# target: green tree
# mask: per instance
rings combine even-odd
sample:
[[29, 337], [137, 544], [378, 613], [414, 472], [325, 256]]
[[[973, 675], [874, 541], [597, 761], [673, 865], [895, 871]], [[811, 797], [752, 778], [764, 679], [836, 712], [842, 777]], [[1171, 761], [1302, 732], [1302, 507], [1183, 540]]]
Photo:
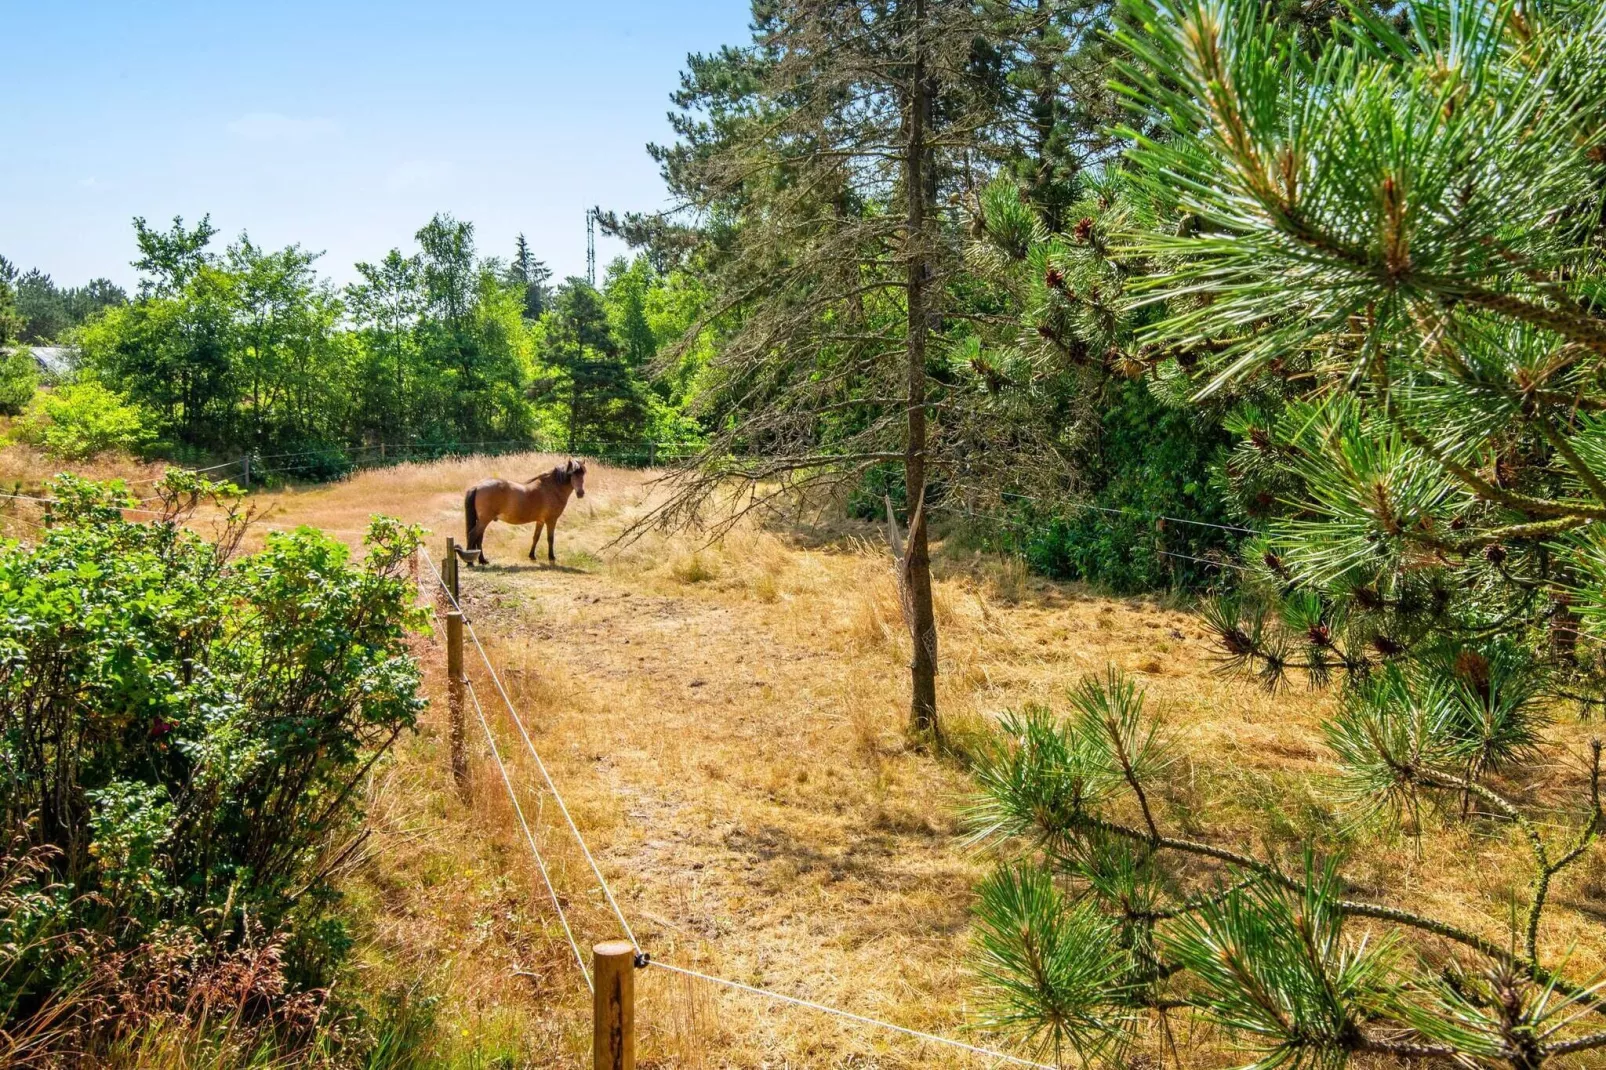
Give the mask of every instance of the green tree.
[[622, 356], [637, 372], [648, 372], [657, 352], [658, 343], [647, 317], [648, 298], [657, 281], [647, 257], [638, 255], [632, 262], [619, 257], [607, 266], [602, 290], [613, 336], [617, 339]]
[[640, 443], [647, 427], [649, 411], [645, 388], [614, 337], [604, 296], [582, 279], [570, 278], [558, 289], [552, 311], [545, 317], [541, 360], [556, 373], [544, 390], [561, 405], [565, 448], [572, 452], [597, 445], [625, 442]]
[[[698, 417], [721, 432], [659, 519], [693, 518], [735, 476], [765, 489], [750, 499], [756, 506], [811, 487], [854, 484], [872, 470], [896, 469], [910, 513], [902, 573], [911, 645], [910, 725], [922, 737], [936, 734], [936, 628], [931, 599], [927, 526], [939, 471], [964, 465], [950, 454], [946, 420], [932, 420], [942, 383], [959, 240], [947, 207], [976, 178], [978, 135], [998, 90], [986, 38], [989, 22], [974, 5], [938, 0], [838, 4], [798, 1], [757, 8], [752, 46], [693, 59], [677, 98], [679, 144], [656, 151], [671, 187], [704, 219], [699, 244], [687, 260], [698, 264], [727, 329], [709, 366]], [[649, 225], [642, 236], [668, 242], [673, 235]]]
[[414, 396], [422, 390], [422, 370], [418, 365], [417, 325], [424, 306], [418, 256], [407, 257], [394, 248], [377, 265], [359, 261], [356, 267], [362, 281], [347, 286], [346, 300], [363, 336], [373, 371], [359, 377], [359, 389], [366, 392], [366, 400], [359, 406], [361, 430], [378, 435], [393, 435], [405, 440], [415, 425]]
[[62, 385], [51, 391], [34, 396], [18, 429], [19, 437], [58, 457], [71, 460], [84, 460], [109, 451], [138, 453], [157, 436], [149, 415], [120, 395], [97, 382], [90, 381]]
[[[1255, 1053], [1254, 1066], [1341, 1066], [1354, 1056], [1532, 1068], [1606, 1045], [1599, 986], [1571, 966], [1555, 926], [1574, 907], [1556, 898], [1554, 882], [1589, 858], [1603, 829], [1598, 741], [1552, 797], [1533, 792], [1557, 690], [1598, 655], [1575, 646], [1602, 626], [1603, 548], [1590, 531], [1606, 504], [1595, 445], [1606, 332], [1600, 306], [1601, 190], [1606, 187], [1606, 5], [1410, 0], [1398, 22], [1357, 7], [1339, 34], [1296, 35], [1251, 0], [1129, 0], [1123, 33], [1125, 91], [1156, 128], [1137, 137], [1132, 163], [1176, 226], [1136, 220], [1127, 236], [1150, 261], [1136, 287], [1166, 314], [1138, 327], [1137, 341], [1191, 356], [1173, 371], [1207, 399], [1268, 382], [1271, 394], [1296, 397], [1278, 412], [1234, 416], [1266, 468], [1284, 471], [1266, 542], [1251, 549], [1247, 589], [1212, 610], [1227, 655], [1275, 684], [1300, 667], [1316, 682], [1347, 672], [1340, 708], [1324, 725], [1335, 787], [1354, 829], [1504, 835], [1528, 857], [1529, 884], [1487, 917], [1445, 916], [1405, 888], [1386, 898], [1348, 875], [1342, 829], [1330, 825], [1266, 851], [1228, 848], [1211, 818], [1178, 808], [1163, 787], [1177, 752], [1133, 685], [1119, 676], [1083, 681], [1064, 720], [1043, 709], [1020, 713], [978, 766], [983, 793], [973, 816], [982, 830], [1022, 849], [982, 890], [976, 953], [996, 1021], [1055, 1048], [1104, 1053], [1165, 1012], [1188, 1007]], [[1304, 850], [1297, 869], [1279, 856]]]
[[318, 256], [293, 245], [275, 253], [259, 248], [244, 234], [225, 251], [222, 268], [233, 279], [233, 336], [230, 347], [235, 380], [243, 391], [241, 400], [249, 442], [256, 448], [273, 444], [302, 445], [340, 440], [345, 427], [343, 354], [336, 347], [334, 329], [344, 310], [331, 288], [318, 278], [312, 266]]
[[[528, 335], [522, 322], [526, 293], [509, 288], [493, 265], [481, 264], [476, 258], [473, 225], [438, 214], [418, 232], [422, 313], [416, 333], [423, 367], [437, 382], [441, 401], [419, 412], [418, 426], [422, 434], [441, 442], [516, 438], [528, 433], [531, 420], [524, 394], [530, 359]], [[516, 303], [508, 306], [509, 294]]]
[[123, 290], [104, 278], [93, 279], [83, 287], [58, 287], [49, 275], [34, 268], [16, 279], [17, 308], [24, 321], [22, 337], [25, 342], [46, 343], [63, 340], [68, 331], [82, 324], [101, 310], [126, 303], [127, 297]]
[[521, 232], [517, 237], [514, 256], [508, 266], [506, 278], [509, 283], [521, 288], [524, 294], [524, 316], [533, 321], [538, 320], [551, 304], [551, 292], [549, 284], [552, 274], [551, 269], [542, 261], [534, 257], [524, 236]]
[[80, 330], [78, 340], [87, 372], [155, 414], [161, 433], [186, 446], [217, 448], [237, 442], [240, 429], [240, 382], [234, 360], [236, 280], [211, 260], [192, 267], [151, 267], [160, 274], [143, 277], [140, 298], [127, 306], [111, 308]]
[[213, 258], [207, 249], [217, 232], [208, 214], [192, 229], [186, 229], [181, 216], [175, 216], [169, 231], [163, 232], [152, 229], [141, 216], [134, 219], [136, 241], [141, 255], [132, 265], [143, 274], [140, 285], [142, 296], [169, 296], [187, 286]]
[[16, 277], [16, 270], [4, 257], [0, 257], [0, 346], [9, 346], [15, 344], [22, 332], [23, 322], [17, 308], [14, 284]]
[[22, 412], [35, 395], [39, 377], [35, 358], [26, 345], [0, 349], [0, 413], [15, 415]]

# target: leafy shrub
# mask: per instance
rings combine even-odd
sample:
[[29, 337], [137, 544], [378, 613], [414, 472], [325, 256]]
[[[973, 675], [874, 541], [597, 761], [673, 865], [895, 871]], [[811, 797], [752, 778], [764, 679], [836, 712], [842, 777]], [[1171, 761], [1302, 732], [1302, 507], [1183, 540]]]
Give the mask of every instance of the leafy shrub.
[[38, 394], [28, 406], [18, 436], [64, 459], [81, 460], [109, 450], [136, 452], [153, 441], [155, 434], [145, 413], [117, 393], [93, 381], [64, 385], [53, 391]]
[[20, 414], [35, 395], [38, 384], [38, 370], [31, 352], [24, 346], [0, 354], [0, 413], [15, 415]]
[[[121, 492], [64, 475], [52, 489], [61, 506], [38, 546], [0, 546], [0, 827], [26, 830], [24, 846], [43, 860], [26, 884], [52, 894], [19, 899], [57, 928], [98, 935], [104, 946], [96, 958], [125, 955], [134, 963], [152, 942], [195, 945], [185, 960], [210, 961], [254, 940], [284, 946], [287, 959], [311, 937], [308, 960], [327, 960], [342, 934], [322, 926], [324, 862], [349, 838], [360, 815], [356, 789], [368, 769], [418, 716], [419, 671], [406, 646], [406, 632], [423, 624], [403, 569], [419, 537], [416, 530], [376, 518], [359, 568], [344, 545], [310, 529], [269, 536], [264, 550], [233, 558], [244, 527], [234, 488], [176, 472], [161, 487], [167, 518], [149, 524], [123, 520]], [[84, 958], [44, 953], [27, 969], [0, 974], [0, 1003], [14, 1017], [86, 979]], [[221, 535], [210, 543], [176, 522], [199, 505], [218, 512]]]
[[1212, 569], [1188, 558], [1202, 558], [1235, 542], [1229, 531], [1159, 519], [1163, 517], [1225, 523], [1220, 499], [1209, 478], [1227, 440], [1221, 431], [1192, 412], [1163, 406], [1143, 383], [1125, 383], [1116, 389], [1102, 415], [1096, 462], [1086, 467], [1097, 479], [1087, 508], [1058, 509], [1040, 503], [1022, 514], [1028, 521], [1021, 548], [1030, 567], [1048, 576], [1097, 582], [1120, 592], [1198, 586], [1216, 577]]

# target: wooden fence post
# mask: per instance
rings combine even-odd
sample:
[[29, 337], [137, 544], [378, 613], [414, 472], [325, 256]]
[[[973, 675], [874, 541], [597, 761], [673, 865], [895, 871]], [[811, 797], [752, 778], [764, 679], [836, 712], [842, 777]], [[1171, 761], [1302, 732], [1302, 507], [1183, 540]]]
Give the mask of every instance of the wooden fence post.
[[242, 458], [243, 480], [243, 486], [248, 488], [251, 483], [251, 459], [249, 453]]
[[634, 1001], [634, 946], [627, 941], [615, 940], [593, 945], [594, 999], [593, 1070], [635, 1070]]
[[446, 544], [445, 566], [446, 571], [443, 577], [450, 592], [452, 604], [460, 604], [458, 570], [458, 559], [454, 537], [447, 535]]
[[464, 749], [464, 698], [463, 615], [454, 609], [446, 613], [449, 698], [449, 728], [450, 758], [453, 777], [460, 791], [466, 788], [467, 781], [467, 764]]

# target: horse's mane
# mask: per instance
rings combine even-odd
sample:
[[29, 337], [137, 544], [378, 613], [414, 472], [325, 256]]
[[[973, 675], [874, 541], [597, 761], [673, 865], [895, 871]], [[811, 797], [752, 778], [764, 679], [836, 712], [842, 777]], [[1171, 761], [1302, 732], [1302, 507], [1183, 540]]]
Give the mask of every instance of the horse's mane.
[[571, 482], [575, 473], [585, 474], [585, 467], [584, 462], [574, 464], [572, 469], [562, 465], [555, 466], [550, 472], [542, 473], [530, 481], [544, 483], [550, 482], [565, 485]]

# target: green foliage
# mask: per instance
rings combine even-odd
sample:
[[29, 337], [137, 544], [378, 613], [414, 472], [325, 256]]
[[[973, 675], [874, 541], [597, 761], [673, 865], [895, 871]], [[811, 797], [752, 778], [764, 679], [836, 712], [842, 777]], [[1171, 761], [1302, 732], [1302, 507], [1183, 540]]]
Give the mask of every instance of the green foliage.
[[41, 344], [65, 341], [69, 333], [106, 308], [119, 306], [128, 302], [126, 293], [108, 279], [97, 278], [80, 287], [59, 287], [48, 274], [34, 269], [19, 276], [15, 281], [18, 314], [23, 322], [21, 336], [24, 341]]
[[1318, 869], [1308, 860], [1299, 890], [1262, 884], [1236, 889], [1182, 917], [1167, 943], [1169, 953], [1200, 984], [1194, 999], [1210, 1019], [1239, 1035], [1253, 1037], [1263, 1044], [1256, 1067], [1337, 1067], [1345, 1064], [1349, 1052], [1364, 1044], [1362, 1023], [1410, 1014], [1400, 996], [1394, 941], [1369, 942], [1346, 936], [1344, 915], [1337, 905], [1341, 891], [1333, 866]]
[[[56, 482], [53, 524], [36, 546], [0, 548], [0, 822], [46, 856], [31, 886], [59, 889], [66, 914], [57, 923], [105, 942], [105, 952], [133, 949], [159, 932], [187, 932], [224, 950], [255, 931], [314, 935], [327, 858], [355, 829], [363, 774], [420, 712], [419, 672], [405, 646], [406, 632], [424, 624], [404, 568], [419, 533], [392, 521], [376, 519], [366, 540], [367, 560], [354, 567], [345, 546], [309, 529], [270, 535], [261, 552], [230, 558], [244, 528], [236, 488], [177, 473], [157, 488], [166, 519], [146, 524], [122, 520], [125, 492], [63, 476]], [[6, 1006], [19, 1013], [84, 976], [91, 963], [65, 949], [41, 954], [31, 971], [8, 971], [0, 981]], [[208, 543], [178, 523], [198, 506], [223, 516], [220, 543]]]
[[1131, 279], [1152, 264], [1124, 247], [1132, 230], [1152, 224], [1165, 211], [1118, 171], [1097, 171], [1077, 180], [1081, 196], [1052, 213], [1067, 223], [1064, 233], [1052, 233], [1036, 206], [1007, 175], [984, 187], [975, 204], [977, 239], [968, 251], [969, 262], [984, 277], [994, 282], [1020, 317], [1013, 332], [978, 337], [961, 374], [976, 378], [993, 402], [989, 416], [1012, 427], [1038, 426], [1057, 467], [1012, 442], [1025, 456], [988, 512], [1004, 513], [996, 543], [1023, 555], [1032, 567], [1051, 576], [1091, 581], [1121, 591], [1204, 586], [1220, 578], [1208, 562], [1234, 547], [1236, 534], [1216, 526], [1228, 521], [1223, 493], [1213, 477], [1231, 440], [1212, 417], [1188, 406], [1180, 355], [1143, 343], [1138, 334], [1161, 313], [1130, 294]]
[[[1169, 197], [1189, 227], [1143, 232], [1135, 243], [1158, 265], [1143, 287], [1169, 314], [1146, 333], [1153, 343], [1198, 353], [1190, 384], [1204, 395], [1261, 394], [1229, 421], [1241, 441], [1222, 468], [1222, 484], [1240, 514], [1268, 519], [1271, 536], [1251, 553], [1261, 591], [1273, 604], [1288, 594], [1317, 597], [1324, 629], [1347, 642], [1305, 660], [1319, 679], [1332, 667], [1360, 673], [1376, 660], [1414, 656], [1440, 634], [1516, 633], [1557, 671], [1590, 679], [1600, 658], [1577, 650], [1576, 638], [1598, 615], [1598, 550], [1592, 537], [1576, 535], [1606, 514], [1595, 443], [1606, 320], [1600, 315], [1603, 153], [1602, 5], [1548, 4], [1518, 16], [1503, 4], [1420, 1], [1389, 22], [1358, 10], [1348, 31], [1307, 49], [1284, 35], [1259, 4], [1133, 2], [1126, 77], [1134, 103], [1165, 120], [1170, 137], [1141, 138], [1132, 158], [1155, 197]], [[1235, 651], [1280, 678], [1276, 629], [1268, 647]], [[1280, 393], [1299, 399], [1281, 408], [1260, 402]]]
[[[553, 373], [542, 388], [558, 408], [560, 434], [567, 450], [574, 451], [586, 445], [641, 441], [649, 425], [650, 401], [632, 356], [622, 350], [610, 319], [610, 301], [583, 280], [571, 277], [558, 289], [553, 309], [543, 321], [541, 360]], [[613, 303], [622, 321], [643, 312], [641, 305], [621, 291], [638, 289], [627, 276], [613, 280], [618, 300]], [[648, 360], [653, 343], [650, 337], [634, 339], [634, 346], [647, 348], [639, 357]], [[633, 324], [645, 332], [645, 319]]]
[[[1578, 862], [1605, 826], [1599, 794], [1599, 746], [1589, 760], [1584, 814], [1560, 827], [1538, 825], [1542, 806], [1509, 798], [1491, 785], [1501, 766], [1523, 759], [1541, 722], [1530, 667], [1512, 645], [1495, 641], [1482, 650], [1447, 650], [1415, 679], [1393, 667], [1354, 693], [1326, 726], [1339, 782], [1364, 817], [1421, 827], [1428, 813], [1466, 814], [1468, 802], [1516, 828], [1532, 848], [1534, 883], [1525, 908], [1520, 952], [1410, 905], [1376, 904], [1345, 881], [1341, 858], [1319, 859], [1307, 841], [1302, 872], [1284, 866], [1274, 843], [1261, 854], [1229, 848], [1216, 832], [1173, 832], [1179, 816], [1197, 826], [1200, 815], [1178, 812], [1166, 778], [1176, 747], [1133, 683], [1115, 672], [1084, 679], [1071, 694], [1072, 716], [1061, 719], [1044, 706], [1006, 715], [974, 767], [979, 793], [966, 815], [977, 836], [1007, 856], [980, 888], [973, 960], [993, 1022], [1047, 1047], [1097, 1053], [1163, 1010], [1187, 1006], [1222, 1027], [1253, 1054], [1253, 1067], [1341, 1067], [1354, 1055], [1494, 1059], [1529, 1068], [1546, 1057], [1606, 1044], [1582, 1019], [1598, 998], [1588, 980], [1563, 977], [1566, 964], [1541, 962], [1536, 941], [1553, 876]], [[1470, 964], [1441, 972], [1445, 940]], [[1574, 1009], [1553, 1014], [1551, 1000]]]
[[1085, 1061], [1105, 1054], [1126, 1039], [1135, 1017], [1131, 1004], [1125, 1000], [1120, 979], [1130, 974], [1130, 957], [1120, 943], [1116, 926], [1089, 901], [1076, 902], [1057, 889], [1050, 875], [1037, 867], [1003, 866], [978, 888], [977, 925], [974, 937], [977, 971], [988, 987], [989, 1006], [983, 1021], [987, 1026], [1020, 1032], [1038, 1050], [1047, 1049], [1058, 1062], [1068, 1048]]
[[439, 214], [416, 233], [416, 253], [393, 249], [379, 262], [357, 264], [358, 281], [338, 292], [316, 273], [317, 255], [296, 246], [264, 250], [245, 235], [215, 254], [209, 221], [159, 232], [136, 220], [144, 277], [137, 301], [109, 307], [74, 333], [88, 373], [144, 410], [154, 434], [182, 450], [297, 455], [295, 475], [325, 479], [350, 469], [344, 448], [378, 440], [425, 453], [460, 443], [568, 441], [576, 448], [698, 439], [700, 430], [680, 413], [696, 392], [707, 343], [658, 377], [655, 361], [661, 338], [685, 329], [701, 305], [700, 290], [682, 280], [672, 288], [642, 261], [612, 268], [607, 292], [554, 296], [545, 283], [550, 273], [523, 243], [511, 265], [477, 256], [473, 225]]
[[14, 286], [15, 270], [4, 257], [0, 257], [0, 346], [10, 346], [19, 336], [22, 329], [22, 321], [16, 306], [16, 294]]
[[529, 320], [538, 320], [551, 304], [551, 293], [549, 284], [553, 272], [545, 263], [534, 257], [523, 233], [517, 235], [515, 253], [508, 266], [505, 278], [508, 283], [522, 290], [524, 294], [524, 317]]
[[1225, 525], [1229, 520], [1210, 483], [1211, 467], [1220, 460], [1226, 436], [1191, 412], [1161, 405], [1143, 383], [1113, 383], [1099, 417], [1099, 437], [1087, 465], [1090, 508], [1059, 509], [1055, 503], [1032, 502], [1018, 511], [1021, 523], [1011, 536], [1030, 566], [1049, 576], [1090, 581], [1123, 592], [1206, 585], [1219, 579], [1219, 570], [1200, 562], [1232, 549], [1238, 537], [1231, 531], [1159, 519], [1165, 516]]
[[0, 412], [9, 415], [19, 415], [33, 398], [38, 386], [38, 367], [32, 354], [26, 346], [20, 346], [0, 353]]
[[81, 460], [112, 450], [137, 453], [156, 439], [150, 416], [121, 395], [94, 381], [83, 381], [38, 393], [29, 405], [17, 429], [17, 436], [62, 459]]

